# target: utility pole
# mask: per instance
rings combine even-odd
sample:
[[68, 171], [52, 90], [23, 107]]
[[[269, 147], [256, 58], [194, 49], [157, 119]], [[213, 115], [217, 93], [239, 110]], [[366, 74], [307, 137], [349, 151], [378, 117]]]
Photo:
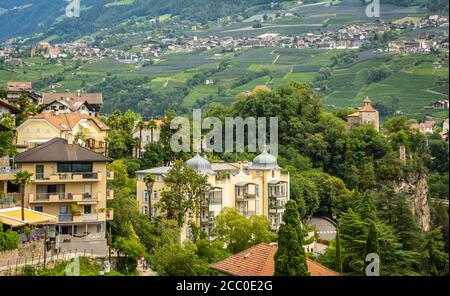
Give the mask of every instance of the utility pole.
[[45, 225], [44, 240], [44, 255], [43, 257], [44, 262], [43, 264], [45, 269], [46, 265], [46, 261], [47, 245], [47, 238], [48, 226], [48, 222], [47, 220]]

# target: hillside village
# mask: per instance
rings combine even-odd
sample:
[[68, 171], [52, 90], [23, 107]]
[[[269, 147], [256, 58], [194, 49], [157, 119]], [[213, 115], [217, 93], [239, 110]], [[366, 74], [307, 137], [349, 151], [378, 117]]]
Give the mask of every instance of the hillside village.
[[[41, 55], [45, 58], [54, 59], [70, 57], [92, 63], [105, 58], [114, 58], [123, 63], [144, 63], [148, 61], [158, 62], [161, 55], [173, 53], [200, 51], [205, 51], [215, 48], [220, 48], [231, 51], [238, 51], [251, 48], [268, 47], [308, 48], [323, 49], [349, 49], [372, 48], [372, 39], [376, 33], [380, 36], [386, 32], [393, 32], [403, 30], [414, 30], [426, 28], [442, 28], [442, 32], [435, 35], [422, 34], [420, 39], [408, 40], [401, 39], [390, 41], [386, 46], [374, 49], [398, 53], [429, 53], [432, 49], [448, 53], [448, 18], [444, 16], [433, 15], [416, 22], [392, 23], [379, 22], [362, 24], [352, 24], [335, 31], [322, 30], [317, 33], [310, 32], [299, 36], [284, 35], [269, 33], [260, 35], [256, 37], [247, 37], [237, 38], [229, 36], [222, 37], [214, 36], [203, 38], [192, 35], [184, 34], [176, 38], [171, 38], [169, 34], [160, 33], [154, 36], [147, 36], [140, 45], [135, 45], [131, 48], [138, 51], [137, 53], [105, 46], [100, 42], [98, 46], [92, 46], [91, 42], [81, 39], [73, 42], [51, 45], [47, 42], [41, 42], [31, 48], [31, 56]], [[28, 50], [24, 48], [15, 49], [6, 47], [0, 50], [0, 57], [4, 58], [6, 63], [20, 63], [20, 58], [14, 58], [14, 51]], [[132, 38], [137, 34], [133, 32], [103, 36], [105, 41], [110, 37], [122, 39]]]
[[[413, 15], [389, 21], [361, 21], [324, 19], [292, 34], [262, 29], [301, 23], [305, 16], [295, 10], [297, 6], [315, 9], [332, 7], [341, 1], [255, 2], [249, 11], [202, 22], [165, 14], [159, 17], [134, 17], [114, 27], [105, 27], [75, 40], [55, 35], [14, 36], [0, 45], [0, 276], [66, 276], [71, 275], [116, 276], [449, 276], [449, 185], [449, 132], [448, 63], [448, 18], [441, 10], [418, 14], [429, 6], [415, 6]], [[116, 1], [98, 7], [110, 14], [109, 6], [145, 5], [144, 1]], [[77, 271], [68, 270], [70, 264], [79, 264]], [[373, 271], [369, 259], [375, 255]]]

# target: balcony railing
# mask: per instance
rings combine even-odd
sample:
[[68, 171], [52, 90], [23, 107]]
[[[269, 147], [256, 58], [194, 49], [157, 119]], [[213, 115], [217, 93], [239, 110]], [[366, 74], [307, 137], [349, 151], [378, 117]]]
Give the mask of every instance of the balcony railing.
[[58, 222], [69, 222], [73, 221], [73, 215], [67, 214], [61, 214], [59, 215], [58, 216]]
[[37, 193], [36, 195], [32, 194], [29, 195], [29, 202], [63, 202], [72, 201], [76, 202], [89, 201], [97, 201], [101, 196], [99, 191], [97, 194], [87, 193], [59, 192], [54, 193]]
[[240, 211], [241, 214], [247, 217], [249, 217], [254, 215], [257, 213], [254, 211]]
[[77, 172], [71, 173], [67, 172], [69, 173], [56, 173], [48, 175], [46, 175], [42, 173], [37, 173], [35, 176], [35, 180], [38, 181], [80, 181], [99, 180], [101, 177], [101, 172]]
[[98, 213], [91, 213], [87, 214], [83, 214], [83, 221], [97, 221], [98, 219]]
[[36, 193], [36, 200], [39, 201], [49, 201], [51, 196], [55, 196], [60, 200], [65, 198], [65, 193], [63, 192], [55, 192], [53, 193]]
[[284, 211], [285, 205], [285, 200], [278, 200], [276, 201], [270, 201], [269, 204], [269, 211], [272, 212], [277, 212]]

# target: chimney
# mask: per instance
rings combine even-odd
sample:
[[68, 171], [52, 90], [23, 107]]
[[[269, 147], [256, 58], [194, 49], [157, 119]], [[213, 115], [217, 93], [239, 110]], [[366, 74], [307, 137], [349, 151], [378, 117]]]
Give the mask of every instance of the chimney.
[[81, 97], [81, 90], [77, 90], [77, 96], [80, 97]]
[[66, 137], [67, 139], [68, 144], [70, 145], [74, 144], [74, 135], [72, 133], [68, 133]]

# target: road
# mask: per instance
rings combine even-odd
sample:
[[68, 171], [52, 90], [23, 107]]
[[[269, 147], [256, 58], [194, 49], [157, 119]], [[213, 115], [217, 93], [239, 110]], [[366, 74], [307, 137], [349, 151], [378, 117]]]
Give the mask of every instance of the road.
[[312, 217], [309, 223], [310, 225], [314, 225], [317, 232], [320, 238], [327, 240], [334, 240], [336, 236], [336, 228], [335, 224], [334, 224], [327, 219], [320, 217]]

